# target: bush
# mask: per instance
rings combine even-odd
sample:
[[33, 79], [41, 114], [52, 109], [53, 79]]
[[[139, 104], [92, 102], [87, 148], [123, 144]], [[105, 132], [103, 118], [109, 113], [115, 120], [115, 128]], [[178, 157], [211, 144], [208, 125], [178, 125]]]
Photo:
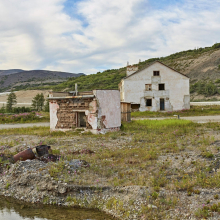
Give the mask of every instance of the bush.
[[37, 114], [34, 112], [31, 112], [27, 113], [22, 113], [9, 115], [7, 114], [0, 113], [0, 123], [11, 123], [18, 122], [16, 123], [22, 122], [20, 123], [26, 122], [41, 121], [41, 118], [39, 118], [39, 114]]
[[32, 111], [30, 107], [14, 107], [13, 109], [13, 113], [20, 113], [31, 112]]
[[218, 92], [217, 86], [211, 81], [207, 82], [203, 81], [200, 81], [196, 82], [197, 83], [191, 85], [190, 88], [190, 93], [198, 92], [196, 93], [201, 94], [207, 96], [211, 96], [217, 94]]
[[214, 49], [220, 48], [220, 43], [216, 43], [211, 47]]

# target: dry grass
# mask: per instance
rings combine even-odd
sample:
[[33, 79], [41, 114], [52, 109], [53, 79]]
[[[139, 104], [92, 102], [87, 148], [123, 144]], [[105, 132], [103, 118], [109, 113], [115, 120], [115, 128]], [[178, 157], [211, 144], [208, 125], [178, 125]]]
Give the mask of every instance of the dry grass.
[[[150, 120], [138, 120], [123, 124], [120, 132], [108, 133], [105, 135], [99, 135], [83, 134], [79, 131], [59, 132], [50, 132], [48, 127], [43, 127], [0, 130], [1, 137], [10, 136], [12, 140], [15, 135], [22, 135], [24, 140], [29, 137], [34, 135], [38, 141], [40, 140], [45, 144], [50, 144], [54, 153], [59, 154], [61, 158], [60, 162], [52, 167], [50, 172], [53, 177], [69, 183], [80, 185], [99, 186], [130, 186], [135, 185], [151, 187], [154, 191], [153, 194], [145, 200], [161, 208], [157, 209], [158, 219], [164, 210], [169, 209], [178, 205], [179, 201], [175, 195], [169, 198], [161, 199], [158, 195], [162, 189], [171, 190], [174, 192], [185, 192], [188, 196], [198, 194], [200, 188], [211, 189], [220, 187], [220, 172], [216, 172], [220, 167], [215, 159], [216, 155], [220, 153], [220, 143], [216, 142], [220, 137], [219, 133], [220, 129], [220, 123], [197, 124], [190, 121], [171, 119], [154, 121]], [[87, 161], [91, 166], [88, 168], [83, 168], [75, 172], [70, 171], [64, 167], [63, 160], [71, 160], [78, 159]], [[143, 205], [142, 215], [149, 217], [152, 210]], [[83, 153], [82, 149], [89, 149], [95, 152], [90, 154]], [[202, 215], [204, 210], [200, 210], [197, 215]], [[82, 153], [74, 153], [77, 151]]]

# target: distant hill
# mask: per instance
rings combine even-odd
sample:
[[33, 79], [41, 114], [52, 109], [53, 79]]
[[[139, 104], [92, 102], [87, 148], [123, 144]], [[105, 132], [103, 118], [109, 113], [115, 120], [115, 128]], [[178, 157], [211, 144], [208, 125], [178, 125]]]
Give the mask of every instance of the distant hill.
[[18, 69], [11, 69], [7, 70], [0, 70], [0, 76], [14, 74], [15, 73], [24, 72], [24, 70]]
[[[197, 99], [202, 99], [208, 97], [215, 99], [220, 99], [220, 43], [217, 43], [210, 47], [199, 48], [175, 53], [165, 57], [152, 58], [139, 63], [135, 65], [141, 69], [155, 61], [158, 60], [190, 77], [191, 87], [190, 89], [192, 98]], [[73, 77], [72, 73], [68, 76], [62, 73], [63, 78], [51, 73], [59, 73], [61, 72], [46, 71], [41, 73], [36, 71], [30, 71], [20, 72], [7, 76], [1, 76], [1, 70], [0, 73], [0, 87], [5, 91], [9, 90], [11, 84], [16, 90], [27, 89], [52, 89], [56, 91], [71, 90], [75, 90], [75, 83], [77, 83], [79, 91], [84, 91], [96, 89], [118, 89], [118, 85], [122, 78], [126, 77], [126, 67], [121, 67], [123, 68], [107, 70], [90, 75], [78, 74]], [[43, 81], [41, 77], [45, 77]]]
[[54, 85], [58, 83], [60, 83], [66, 80], [71, 77], [78, 77], [84, 75], [83, 73], [71, 73], [54, 71], [42, 70], [33, 70], [27, 71], [16, 69], [13, 69], [9, 70], [0, 70], [0, 90], [1, 92], [6, 91], [13, 89], [18, 90], [30, 88], [32, 89], [36, 87], [37, 86], [49, 86]]
[[[191, 85], [193, 85], [197, 82], [201, 80], [205, 82], [212, 81], [215, 85], [217, 89], [213, 91], [220, 91], [220, 43], [217, 43], [210, 47], [198, 48], [193, 50], [189, 50], [176, 53], [170, 55], [166, 57], [156, 58], [152, 58], [139, 63], [135, 65], [141, 69], [145, 67], [155, 61], [158, 60], [190, 77], [191, 81]], [[79, 91], [83, 91], [95, 89], [118, 89], [118, 85], [122, 78], [126, 76], [126, 67], [122, 67], [124, 68], [107, 70], [94, 74], [81, 76], [77, 78], [70, 78], [66, 81], [57, 85], [48, 87], [50, 89], [61, 91], [65, 89], [73, 90], [77, 82]], [[195, 89], [191, 90], [194, 94], [198, 91]]]

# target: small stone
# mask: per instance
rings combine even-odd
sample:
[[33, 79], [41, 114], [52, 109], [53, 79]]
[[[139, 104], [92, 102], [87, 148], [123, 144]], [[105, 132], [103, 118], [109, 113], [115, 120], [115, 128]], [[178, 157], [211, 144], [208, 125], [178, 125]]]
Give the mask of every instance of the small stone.
[[157, 207], [151, 204], [148, 204], [147, 208], [148, 206], [148, 208], [157, 209]]

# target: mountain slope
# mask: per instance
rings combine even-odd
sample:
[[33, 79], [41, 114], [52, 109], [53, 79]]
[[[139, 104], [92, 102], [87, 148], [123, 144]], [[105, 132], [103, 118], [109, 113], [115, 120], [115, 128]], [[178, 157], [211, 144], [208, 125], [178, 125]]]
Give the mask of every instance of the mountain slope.
[[180, 71], [188, 76], [191, 80], [218, 79], [220, 78], [220, 67], [219, 69], [220, 61], [220, 47], [215, 48], [216, 46], [215, 47], [211, 49], [208, 51], [202, 51], [201, 49], [201, 52], [193, 55], [193, 54], [186, 55], [179, 58], [173, 59], [171, 59], [162, 58], [162, 60], [164, 59], [164, 63]]
[[4, 71], [0, 71], [0, 81], [1, 91], [9, 90], [13, 88], [16, 89], [28, 87], [33, 87], [38, 86], [44, 84], [48, 84], [48, 85], [56, 83], [62, 82], [71, 77], [78, 77], [85, 74], [81, 73], [75, 74], [74, 73], [60, 72], [56, 71], [38, 70], [25, 71], [21, 70], [6, 70]]
[[[201, 80], [206, 80], [210, 79], [212, 80], [216, 79], [220, 79], [220, 43], [217, 43], [210, 47], [201, 48], [179, 52], [166, 57], [148, 59], [136, 65], [141, 69], [153, 62], [158, 60], [190, 77], [192, 83]], [[83, 91], [95, 89], [118, 89], [118, 84], [122, 78], [126, 76], [126, 67], [122, 68], [109, 70], [90, 75], [81, 76], [77, 78], [71, 78], [64, 82], [56, 86], [49, 87], [47, 88], [59, 91], [66, 89], [73, 90], [77, 82], [79, 91]]]
[[18, 69], [12, 69], [8, 70], [0, 70], [0, 76], [14, 74], [15, 73], [24, 72], [24, 70]]

